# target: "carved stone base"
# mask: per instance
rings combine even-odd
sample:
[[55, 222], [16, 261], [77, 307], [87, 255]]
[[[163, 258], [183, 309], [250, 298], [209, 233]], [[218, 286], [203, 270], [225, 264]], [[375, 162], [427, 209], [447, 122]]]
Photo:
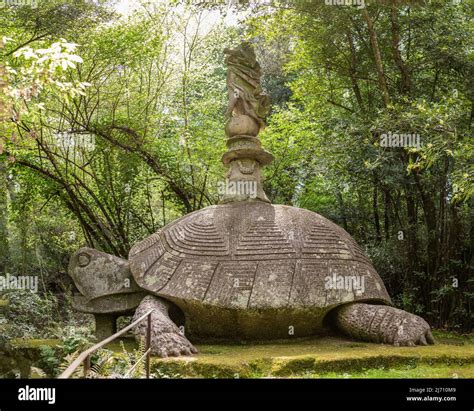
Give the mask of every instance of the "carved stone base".
[[258, 200], [266, 202], [270, 202], [263, 189], [262, 182], [263, 178], [261, 170], [263, 166], [272, 162], [274, 158], [272, 154], [264, 150], [261, 146], [261, 142], [257, 137], [249, 135], [235, 135], [227, 139], [227, 145], [229, 149], [222, 157], [222, 163], [230, 168], [227, 175], [226, 189], [220, 203], [224, 204], [229, 202]]
[[261, 166], [258, 161], [251, 159], [238, 159], [240, 160], [235, 160], [230, 163], [229, 170], [227, 174], [226, 189], [220, 203], [223, 204], [236, 201], [258, 200], [266, 202], [270, 202], [265, 193], [262, 186]]
[[117, 328], [116, 324], [117, 316], [110, 314], [95, 314], [95, 336], [99, 341], [104, 339], [112, 335], [117, 332]]

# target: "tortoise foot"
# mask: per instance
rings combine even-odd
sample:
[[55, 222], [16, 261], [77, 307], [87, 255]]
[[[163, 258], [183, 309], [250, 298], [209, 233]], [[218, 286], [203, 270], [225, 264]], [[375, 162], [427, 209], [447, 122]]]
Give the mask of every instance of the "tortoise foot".
[[152, 339], [152, 355], [158, 356], [164, 358], [168, 357], [187, 356], [197, 353], [197, 349], [181, 334], [172, 332], [174, 333], [164, 333], [157, 335], [155, 339]]
[[388, 306], [363, 304], [364, 303], [355, 303], [340, 307], [336, 313], [336, 323], [339, 329], [347, 335], [360, 340], [382, 343], [392, 344], [396, 346], [409, 346], [435, 344], [428, 324], [425, 320], [418, 316], [396, 308]]
[[[135, 313], [134, 320], [140, 317], [150, 310], [154, 310], [151, 316], [151, 351], [152, 355], [158, 356], [163, 358], [173, 356], [191, 355], [197, 353], [197, 349], [193, 346], [176, 325], [170, 318], [168, 313], [170, 305], [167, 301], [153, 296], [147, 296], [142, 300]], [[143, 321], [133, 329], [137, 340], [145, 339], [146, 335], [147, 321]]]

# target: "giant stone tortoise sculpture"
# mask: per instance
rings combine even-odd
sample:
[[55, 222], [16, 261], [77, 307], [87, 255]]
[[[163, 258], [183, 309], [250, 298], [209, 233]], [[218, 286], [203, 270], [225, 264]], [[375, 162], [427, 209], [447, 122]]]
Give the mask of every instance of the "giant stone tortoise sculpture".
[[[81, 248], [71, 258], [69, 271], [80, 293], [73, 299], [77, 309], [95, 314], [97, 331], [100, 338], [113, 333], [117, 316], [135, 311], [136, 318], [152, 308], [152, 353], [163, 357], [194, 354], [196, 350], [190, 341], [237, 341], [281, 339], [317, 335], [330, 326], [355, 339], [398, 345], [434, 344], [429, 325], [422, 318], [391, 306], [391, 300], [381, 279], [361, 249], [347, 232], [327, 219], [313, 212], [295, 207], [270, 204], [262, 188], [260, 168], [274, 159], [271, 154], [262, 149], [257, 134], [262, 127], [268, 101], [260, 87], [260, 68], [250, 45], [245, 43], [235, 49], [227, 50], [228, 80], [230, 103], [226, 128], [228, 150], [221, 161], [229, 168], [228, 183], [238, 189], [225, 193], [221, 203], [186, 215], [131, 248], [128, 261], [91, 248]], [[146, 323], [135, 328], [137, 338], [144, 337]], [[239, 187], [254, 188], [243, 192]]]

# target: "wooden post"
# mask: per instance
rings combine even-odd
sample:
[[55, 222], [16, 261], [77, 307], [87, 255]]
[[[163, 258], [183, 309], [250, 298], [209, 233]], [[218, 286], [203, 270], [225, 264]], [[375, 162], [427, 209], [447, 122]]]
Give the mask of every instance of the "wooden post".
[[[94, 352], [110, 343], [120, 336], [133, 329], [138, 324], [147, 318], [148, 320], [148, 326], [146, 342], [148, 349], [151, 350], [151, 314], [153, 310], [151, 310], [132, 323], [113, 335], [96, 344], [80, 354], [58, 378], [63, 379], [68, 379], [81, 364], [83, 364], [84, 377], [86, 377], [91, 367], [91, 357]], [[147, 351], [147, 377], [149, 377], [150, 361], [151, 353]], [[144, 354], [140, 359], [141, 362], [145, 356]]]
[[87, 377], [87, 375], [91, 367], [91, 357], [90, 355], [86, 355], [88, 356], [84, 359], [83, 368], [83, 373], [84, 377]]
[[146, 347], [145, 347], [147, 352], [146, 359], [146, 378], [149, 379], [150, 373], [150, 359], [151, 349], [150, 351], [151, 345], [151, 311], [148, 315], [147, 320], [147, 324], [146, 343]]

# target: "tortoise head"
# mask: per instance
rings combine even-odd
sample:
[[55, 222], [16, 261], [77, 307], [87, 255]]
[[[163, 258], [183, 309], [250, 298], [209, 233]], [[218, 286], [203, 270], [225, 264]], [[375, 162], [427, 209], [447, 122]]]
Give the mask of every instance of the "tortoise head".
[[133, 293], [141, 290], [134, 280], [127, 260], [90, 248], [85, 248], [80, 249], [72, 255], [69, 263], [68, 272], [80, 293], [88, 300], [119, 294]]

